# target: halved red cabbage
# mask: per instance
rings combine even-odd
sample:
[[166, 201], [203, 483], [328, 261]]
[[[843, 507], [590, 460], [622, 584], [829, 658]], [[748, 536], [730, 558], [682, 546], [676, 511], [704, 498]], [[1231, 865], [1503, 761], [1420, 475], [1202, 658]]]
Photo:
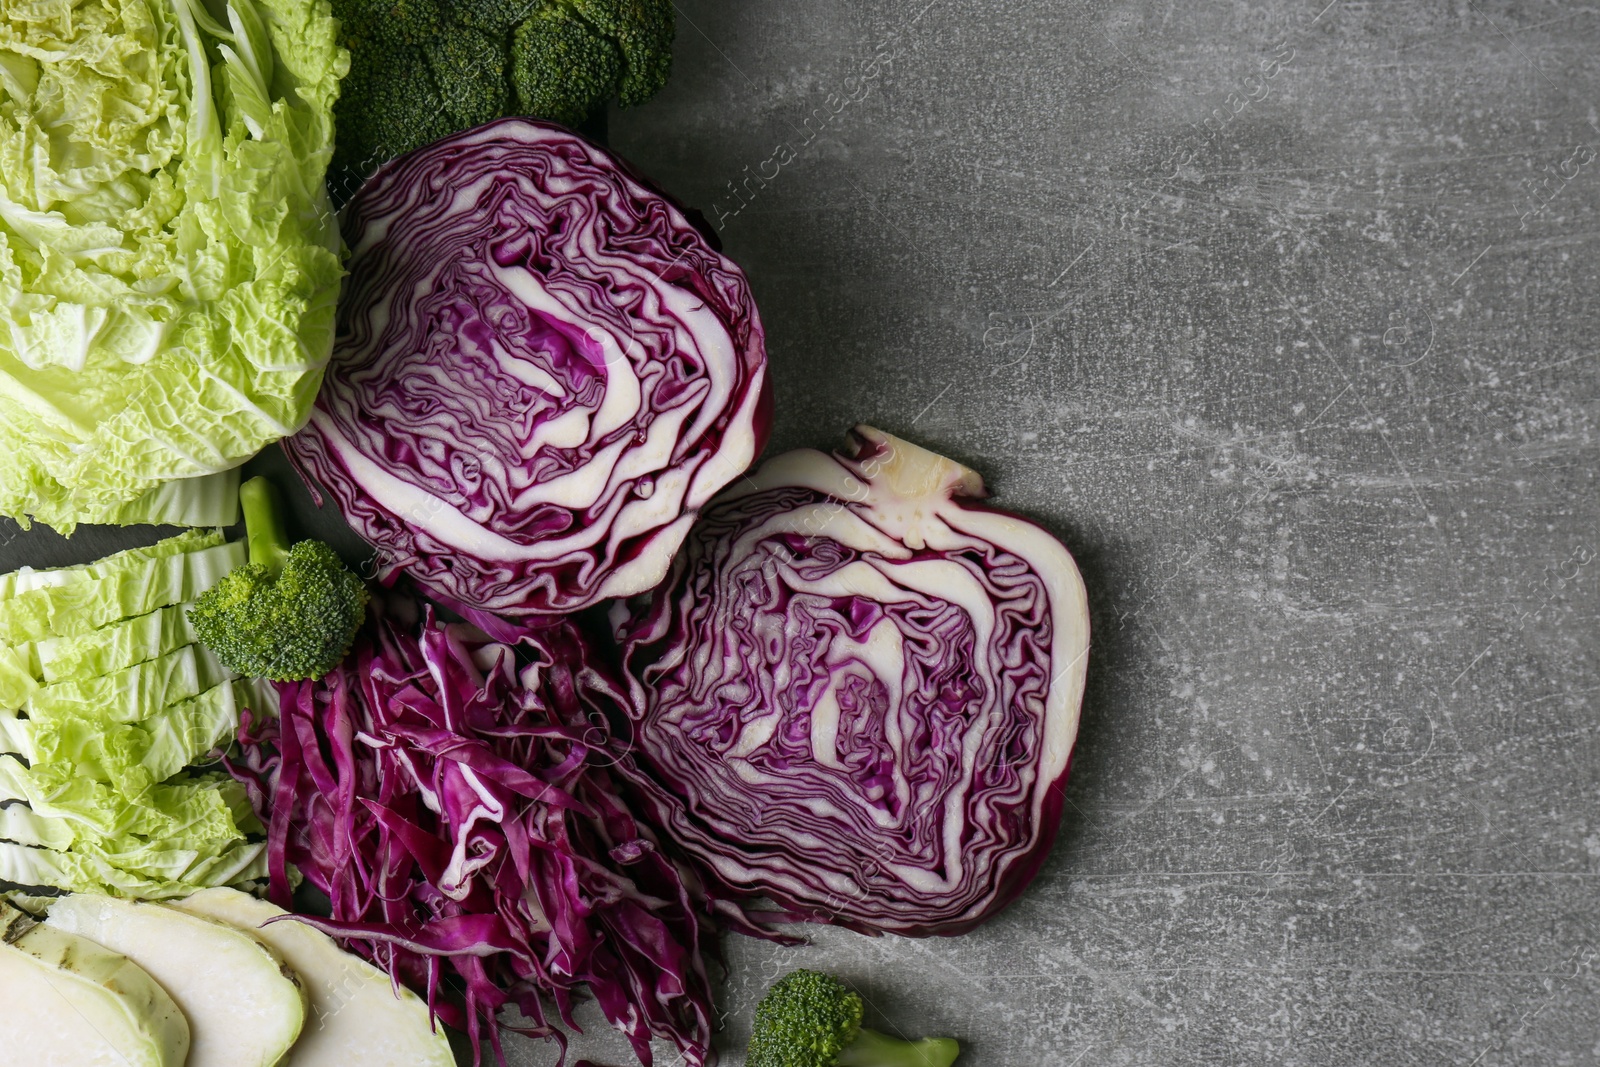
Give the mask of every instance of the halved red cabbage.
[[972, 503], [987, 495], [975, 471], [868, 427], [857, 427], [850, 456], [801, 449], [770, 460], [704, 510], [666, 582], [631, 613], [614, 610], [629, 676], [635, 729], [630, 762], [649, 816], [732, 891], [766, 896], [798, 917], [905, 935], [954, 934], [973, 928], [1016, 896], [1041, 865], [1058, 826], [1085, 678], [1089, 621], [1084, 588], [1067, 549], [1034, 523]]
[[[565, 1042], [546, 1006], [571, 1027], [573, 1003], [585, 988], [648, 1066], [651, 1038], [669, 1039], [692, 1067], [709, 1062], [713, 1004], [704, 955], [714, 949], [706, 902], [696, 882], [628, 810], [606, 741], [603, 711], [623, 697], [570, 623], [517, 631], [515, 648], [468, 626], [415, 617], [416, 605], [392, 599], [381, 603], [344, 662], [320, 681], [279, 684], [279, 718], [248, 717], [240, 737], [244, 757], [230, 764], [268, 828], [269, 877], [274, 900], [288, 907], [291, 865], [331, 900], [331, 918], [298, 917], [331, 934], [424, 994], [439, 1017], [478, 1038], [484, 1025], [498, 1052], [497, 1012], [514, 1004], [529, 1021], [521, 1032]], [[447, 968], [455, 974], [463, 1000], [442, 986]], [[738, 925], [737, 912], [724, 903], [719, 909]]]
[[329, 489], [348, 522], [378, 550], [381, 579], [404, 571], [441, 600], [513, 616], [560, 613], [647, 590], [660, 581], [701, 505], [748, 467], [765, 443], [771, 407], [762, 327], [744, 277], [675, 207], [605, 152], [558, 126], [509, 118], [446, 138], [383, 166], [345, 207], [341, 224], [351, 252], [332, 362], [309, 425], [286, 446], [305, 474]]

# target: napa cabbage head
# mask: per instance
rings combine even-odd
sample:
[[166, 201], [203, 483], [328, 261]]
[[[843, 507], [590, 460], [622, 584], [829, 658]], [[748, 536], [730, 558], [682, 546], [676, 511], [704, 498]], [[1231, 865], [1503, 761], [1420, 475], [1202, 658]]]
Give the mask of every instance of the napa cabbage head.
[[342, 248], [323, 182], [333, 143], [331, 110], [348, 63], [325, 0], [31, 0], [0, 5], [0, 513], [69, 530], [78, 522], [180, 521], [206, 512], [191, 499], [209, 481], [300, 426], [307, 417], [331, 348]]

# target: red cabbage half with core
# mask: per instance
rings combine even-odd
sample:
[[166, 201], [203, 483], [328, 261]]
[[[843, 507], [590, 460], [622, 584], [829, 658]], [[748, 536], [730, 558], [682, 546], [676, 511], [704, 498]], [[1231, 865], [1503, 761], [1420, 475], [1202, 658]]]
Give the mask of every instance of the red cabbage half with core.
[[765, 443], [771, 406], [762, 328], [744, 276], [674, 206], [600, 149], [560, 127], [508, 118], [445, 139], [390, 162], [366, 182], [343, 211], [342, 228], [351, 252], [333, 357], [309, 426], [286, 445], [302, 472], [329, 490], [349, 523], [378, 549], [381, 579], [406, 572], [441, 601], [516, 616], [561, 613], [649, 589], [660, 581], [700, 507], [748, 467]]
[[1055, 835], [1079, 716], [1088, 648], [1088, 608], [1081, 578], [1066, 548], [1036, 524], [974, 503], [987, 495], [975, 471], [869, 427], [858, 427], [849, 456], [802, 449], [773, 458], [706, 508], [664, 584], [631, 613], [614, 608], [631, 682], [632, 771], [649, 815], [729, 890], [767, 897], [797, 917], [911, 936], [964, 933], [1006, 905], [1036, 873]]

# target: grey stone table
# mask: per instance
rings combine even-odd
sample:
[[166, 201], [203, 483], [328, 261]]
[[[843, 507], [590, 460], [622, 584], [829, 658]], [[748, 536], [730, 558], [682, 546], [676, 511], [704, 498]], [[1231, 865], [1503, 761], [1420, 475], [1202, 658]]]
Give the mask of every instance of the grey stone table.
[[[1042, 518], [1073, 548], [1088, 582], [1095, 631], [1083, 725], [1062, 836], [1041, 877], [1013, 908], [968, 937], [917, 941], [817, 930], [802, 950], [729, 940], [725, 1044], [734, 1065], [765, 982], [796, 964], [832, 969], [864, 989], [876, 1024], [963, 1038], [970, 1067], [1145, 1065], [1584, 1065], [1600, 1063], [1600, 741], [1597, 331], [1600, 327], [1600, 9], [1557, 3], [1277, 0], [1252, 3], [681, 0], [676, 74], [655, 102], [611, 115], [611, 144], [717, 223], [729, 253], [748, 270], [767, 325], [779, 407], [773, 448], [832, 444], [858, 419], [951, 453], [985, 472], [1001, 504]], [[32, 534], [6, 547], [7, 563], [94, 554]], [[583, 1051], [620, 1065], [630, 1056], [593, 1014]], [[546, 1046], [513, 1042], [515, 1064], [551, 1063]]]

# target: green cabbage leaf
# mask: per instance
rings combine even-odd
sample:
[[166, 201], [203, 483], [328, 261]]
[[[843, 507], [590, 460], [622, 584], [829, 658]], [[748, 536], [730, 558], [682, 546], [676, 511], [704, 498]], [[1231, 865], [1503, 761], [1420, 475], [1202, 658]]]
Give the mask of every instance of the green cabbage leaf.
[[207, 525], [232, 521], [236, 467], [267, 444], [297, 430], [307, 418], [331, 348], [342, 247], [323, 181], [333, 144], [332, 107], [348, 65], [327, 0], [230, 0], [211, 9], [199, 0], [30, 0], [0, 5], [0, 514], [45, 522], [67, 533], [79, 522]]
[[87, 565], [46, 570], [20, 570], [0, 577], [0, 894], [32, 886], [165, 899], [215, 885], [249, 882], [264, 872], [260, 827], [241, 785], [205, 765], [237, 735], [242, 707], [271, 708], [271, 695], [256, 683], [235, 677], [195, 640], [184, 613], [188, 604], [245, 559], [245, 544], [224, 542], [219, 532], [192, 530], [148, 547], [128, 550]]

